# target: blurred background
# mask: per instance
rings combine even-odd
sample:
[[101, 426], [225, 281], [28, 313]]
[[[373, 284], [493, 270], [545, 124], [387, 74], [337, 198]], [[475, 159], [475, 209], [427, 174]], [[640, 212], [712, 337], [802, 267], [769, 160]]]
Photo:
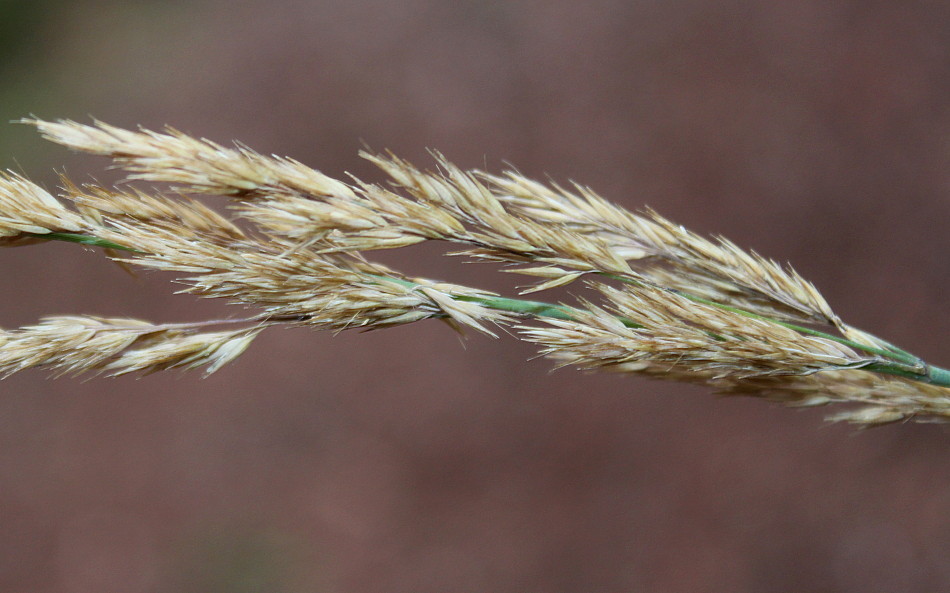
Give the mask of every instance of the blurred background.
[[[241, 358], [210, 378], [172, 372], [138, 379], [48, 380], [37, 371], [0, 382], [0, 590], [46, 593], [139, 592], [749, 591], [935, 591], [950, 588], [950, 432], [940, 426], [909, 424], [864, 431], [822, 422], [829, 410], [794, 411], [751, 399], [717, 399], [703, 389], [627, 377], [557, 371], [516, 340], [458, 336], [435, 322], [366, 334], [271, 330]], [[343, 0], [0, 1], [0, 121], [34, 115], [154, 127], [168, 125], [225, 143], [236, 138], [261, 152], [289, 155], [330, 174], [381, 178], [355, 155], [364, 144], [428, 165], [427, 146], [463, 166], [500, 170], [508, 161], [530, 176], [582, 182], [632, 209], [647, 204], [695, 231], [720, 235], [794, 266], [817, 285], [844, 319], [943, 365], [950, 364], [950, 233], [950, 3], [921, 1], [637, 1]], [[80, 313], [181, 322], [237, 312], [218, 302], [195, 302], [158, 273], [131, 277], [96, 253], [64, 243], [0, 251], [3, 289], [0, 326], [11, 329], [50, 314]], [[52, 189], [63, 170], [79, 181], [117, 179], [105, 162], [42, 142], [27, 126], [1, 124], [0, 163]], [[404, 272], [498, 288], [491, 266], [462, 266], [423, 249], [389, 256]]]

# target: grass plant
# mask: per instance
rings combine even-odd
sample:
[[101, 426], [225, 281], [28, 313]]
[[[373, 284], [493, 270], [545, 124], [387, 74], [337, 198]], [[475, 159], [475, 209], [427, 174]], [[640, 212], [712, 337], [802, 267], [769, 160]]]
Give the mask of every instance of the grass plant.
[[[263, 156], [241, 145], [227, 147], [175, 131], [128, 130], [108, 125], [29, 119], [45, 138], [74, 150], [107, 156], [128, 172], [128, 181], [169, 184], [170, 192], [76, 184], [64, 178], [58, 197], [13, 172], [0, 175], [0, 247], [59, 239], [92, 246], [124, 265], [174, 272], [187, 291], [201, 297], [222, 298], [252, 310], [250, 317], [182, 324], [155, 324], [138, 320], [75, 316], [45, 318], [35, 325], [0, 332], [0, 376], [38, 367], [66, 376], [89, 372], [111, 375], [203, 366], [209, 374], [240, 355], [260, 332], [278, 324], [335, 330], [380, 328], [434, 319], [496, 337], [498, 327], [534, 344], [559, 364], [704, 384], [720, 393], [750, 395], [800, 406], [847, 404], [831, 417], [867, 426], [904, 420], [943, 421], [950, 419], [950, 372], [840, 320], [815, 287], [791, 269], [720, 238], [704, 238], [649, 210], [636, 214], [608, 202], [586, 187], [538, 183], [512, 170], [499, 174], [461, 170], [435, 152], [436, 171], [423, 170], [390, 154], [362, 153], [390, 179], [385, 183], [333, 179], [293, 159]], [[504, 270], [535, 279], [517, 299], [474, 288], [410, 276], [371, 260], [373, 251], [406, 247], [429, 240], [451, 245], [451, 254], [501, 264]], [[587, 294], [570, 303], [552, 303], [520, 297], [577, 282]], [[214, 212], [193, 197], [202, 193], [229, 197], [228, 216]]]

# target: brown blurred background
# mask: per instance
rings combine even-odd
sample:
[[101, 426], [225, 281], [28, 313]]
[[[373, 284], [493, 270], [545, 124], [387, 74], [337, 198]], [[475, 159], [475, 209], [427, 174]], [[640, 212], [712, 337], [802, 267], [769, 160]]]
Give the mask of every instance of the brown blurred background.
[[[876, 591], [930, 592], [950, 589], [950, 432], [938, 426], [906, 424], [864, 432], [822, 422], [827, 410], [795, 411], [748, 399], [716, 399], [700, 388], [550, 368], [524, 343], [471, 336], [463, 343], [440, 323], [365, 334], [270, 331], [243, 358], [205, 381], [197, 373], [114, 380], [48, 380], [36, 371], [0, 383], [0, 592], [285, 592]], [[844, 319], [941, 363], [950, 364], [950, 258], [950, 5], [944, 2], [591, 1], [359, 0], [0, 2], [0, 121], [24, 116], [98, 118], [117, 125], [173, 126], [220, 141], [239, 139], [261, 152], [291, 155], [330, 174], [379, 178], [355, 153], [365, 143], [426, 164], [432, 146], [462, 166], [501, 169], [508, 160], [528, 175], [583, 182], [632, 209], [647, 204], [696, 231], [721, 234], [776, 259], [788, 261], [819, 286]], [[47, 314], [86, 313], [177, 322], [230, 313], [226, 305], [180, 296], [160, 273], [131, 278], [90, 250], [53, 244], [0, 251], [4, 293], [0, 327], [17, 327]], [[26, 126], [0, 125], [0, 163], [54, 188], [58, 169], [80, 180], [117, 178], [102, 159], [75, 155], [41, 141]], [[493, 269], [443, 261], [424, 249], [390, 258], [407, 272], [496, 287]]]

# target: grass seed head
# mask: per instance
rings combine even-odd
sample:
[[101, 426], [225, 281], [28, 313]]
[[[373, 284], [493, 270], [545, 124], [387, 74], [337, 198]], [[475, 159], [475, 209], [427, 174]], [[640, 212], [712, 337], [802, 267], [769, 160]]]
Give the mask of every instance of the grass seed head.
[[[224, 215], [183, 194], [75, 185], [65, 179], [58, 198], [16, 174], [0, 174], [0, 245], [24, 244], [46, 237], [98, 245], [124, 264], [173, 273], [196, 296], [224, 299], [255, 311], [231, 330], [205, 331], [213, 322], [155, 325], [137, 320], [54, 316], [31, 326], [0, 332], [0, 376], [39, 367], [61, 375], [96, 371], [114, 375], [203, 366], [209, 374], [240, 355], [261, 330], [273, 324], [300, 325], [336, 330], [384, 328], [433, 318], [495, 336], [492, 326], [511, 326], [561, 364], [705, 384], [723, 393], [752, 395], [793, 405], [854, 404], [833, 418], [869, 426], [906, 419], [950, 419], [950, 371], [936, 368], [878, 338], [843, 323], [814, 286], [791, 269], [720, 238], [704, 238], [650, 211], [633, 214], [581, 185], [542, 184], [513, 171], [500, 175], [462, 170], [435, 152], [436, 171], [424, 171], [392, 155], [362, 154], [387, 174], [390, 184], [336, 180], [293, 159], [261, 155], [242, 145], [225, 146], [176, 131], [127, 130], [103, 123], [28, 120], [44, 137], [72, 149], [107, 156], [129, 172], [129, 180], [168, 183], [185, 194], [218, 194], [232, 197]], [[507, 265], [507, 270], [538, 279], [523, 292], [542, 292], [587, 278], [597, 300], [558, 304], [505, 298], [479, 289], [409, 276], [366, 259], [372, 251], [405, 247], [429, 240], [453, 245], [453, 254]]]

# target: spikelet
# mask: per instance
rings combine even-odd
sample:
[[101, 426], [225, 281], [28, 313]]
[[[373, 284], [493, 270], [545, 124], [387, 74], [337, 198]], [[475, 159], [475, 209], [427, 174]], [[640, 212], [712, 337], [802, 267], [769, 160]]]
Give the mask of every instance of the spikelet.
[[492, 186], [499, 197], [524, 214], [540, 222], [560, 225], [602, 237], [614, 252], [641, 264], [641, 273], [661, 285], [697, 293], [697, 286], [707, 299], [726, 301], [779, 319], [828, 322], [838, 327], [840, 321], [815, 287], [796, 273], [754, 253], [747, 253], [726, 239], [711, 241], [673, 223], [651, 210], [644, 216], [634, 214], [608, 202], [588, 188], [576, 185], [573, 192], [557, 185], [549, 187], [510, 171], [502, 176], [479, 173]]
[[601, 284], [598, 288], [607, 298], [612, 309], [608, 311], [591, 305], [572, 320], [547, 320], [548, 327], [523, 326], [519, 328], [528, 340], [542, 345], [544, 354], [566, 363], [583, 367], [627, 371], [640, 370], [678, 380], [694, 376], [718, 383], [725, 381], [736, 382], [754, 378], [786, 375], [801, 376], [823, 371], [862, 367], [875, 362], [874, 358], [865, 357], [838, 343], [814, 336], [803, 335], [777, 324], [740, 315], [734, 312], [690, 301], [681, 296], [648, 286], [626, 286], [621, 291]]
[[81, 232], [88, 227], [80, 215], [67, 209], [49, 193], [37, 185], [13, 173], [0, 173], [0, 241], [11, 242], [15, 239], [34, 234], [39, 235], [55, 232]]
[[267, 158], [244, 148], [229, 149], [207, 140], [194, 139], [171, 128], [164, 133], [149, 131], [130, 131], [100, 122], [90, 126], [70, 121], [50, 122], [32, 119], [21, 121], [35, 125], [44, 138], [76, 150], [112, 157], [121, 166], [132, 172], [131, 179], [179, 184], [193, 191], [204, 193], [243, 196], [261, 195], [269, 189], [288, 188], [318, 195], [348, 192], [346, 184], [333, 179], [290, 159]]
[[261, 329], [255, 328], [224, 332], [200, 332], [185, 326], [156, 326], [140, 320], [69, 316], [44, 318], [40, 323], [11, 331], [0, 331], [0, 377], [31, 368], [47, 369], [57, 375], [75, 375], [90, 372], [118, 375], [137, 372], [147, 373], [174, 368], [191, 369], [206, 365], [206, 374], [211, 374], [243, 352]]

